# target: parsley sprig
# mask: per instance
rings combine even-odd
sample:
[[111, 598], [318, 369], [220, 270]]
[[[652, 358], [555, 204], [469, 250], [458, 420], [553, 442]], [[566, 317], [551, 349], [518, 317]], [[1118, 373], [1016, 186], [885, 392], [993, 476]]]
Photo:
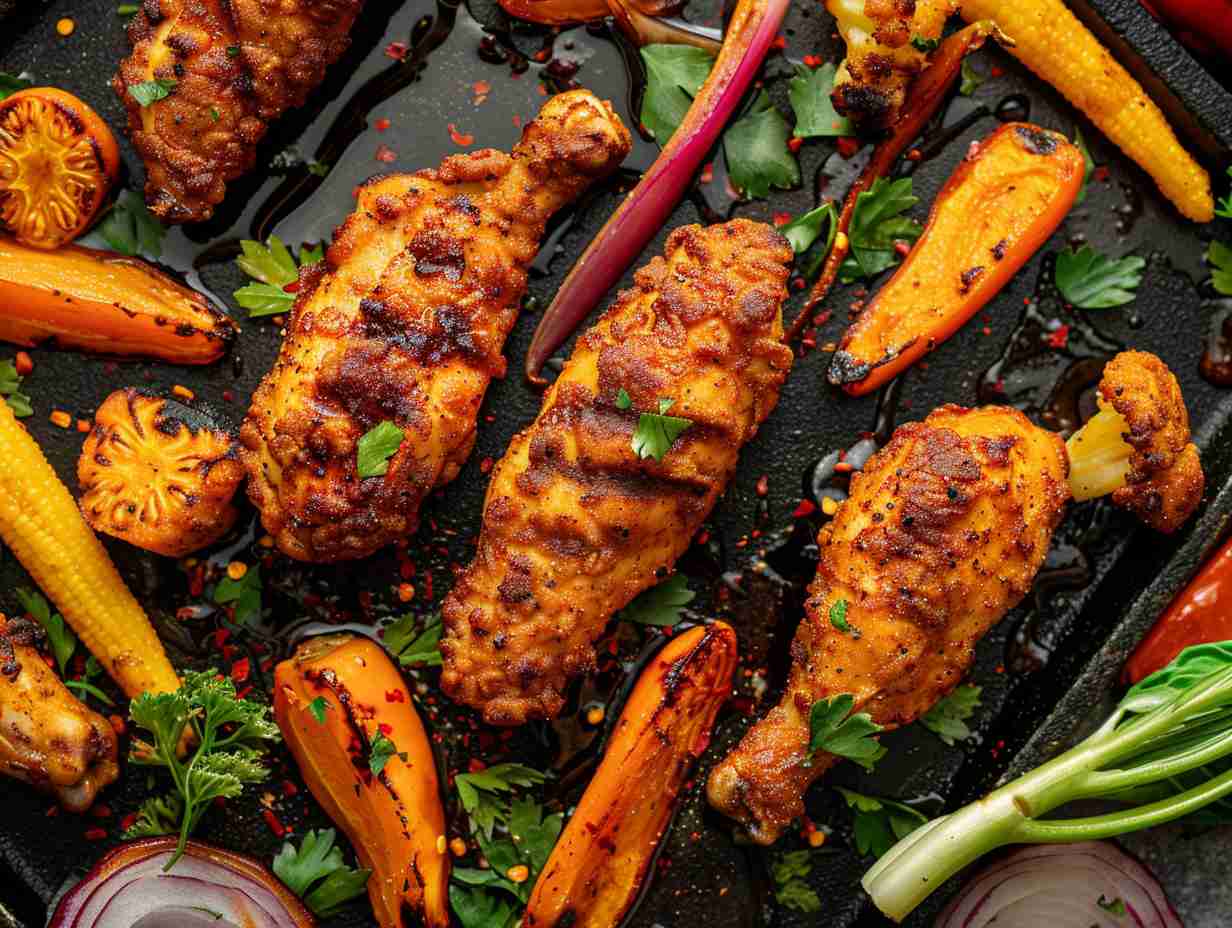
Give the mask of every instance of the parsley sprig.
[[233, 609], [233, 618], [237, 625], [259, 624], [262, 614], [262, 581], [259, 564], [251, 565], [238, 581], [224, 574], [215, 586], [213, 596], [214, 602], [220, 605], [230, 605]]
[[850, 635], [853, 639], [858, 639], [862, 636], [859, 629], [849, 624], [847, 617], [848, 604], [847, 600], [840, 598], [833, 602], [828, 612], [828, 617], [831, 625], [839, 632]]
[[8, 405], [16, 418], [24, 418], [33, 414], [33, 409], [31, 403], [31, 397], [20, 390], [24, 378], [18, 373], [12, 360], [0, 361], [0, 394]]
[[[673, 398], [659, 398], [657, 413], [642, 412], [632, 438], [632, 449], [641, 459], [654, 458], [657, 462], [661, 462], [677, 438], [694, 423], [689, 419], [667, 415], [674, 403]], [[628, 409], [632, 405], [629, 396], [622, 390], [618, 397], [617, 404], [620, 409]]]
[[1131, 255], [1116, 259], [1109, 258], [1084, 245], [1076, 250], [1066, 249], [1057, 255], [1055, 270], [1055, 282], [1063, 298], [1074, 306], [1087, 309], [1117, 307], [1131, 302], [1136, 296], [1136, 290], [1141, 282], [1146, 263], [1144, 259]]
[[266, 244], [251, 240], [241, 240], [242, 255], [235, 260], [240, 269], [257, 282], [248, 284], [234, 291], [233, 295], [239, 305], [249, 311], [249, 319], [288, 313], [293, 305], [297, 295], [285, 288], [297, 281], [300, 267], [315, 263], [323, 259], [323, 250], [320, 246], [300, 248], [298, 264], [290, 251], [276, 235], [270, 235]]
[[532, 768], [517, 763], [503, 763], [488, 767], [481, 771], [456, 774], [455, 786], [464, 810], [469, 815], [473, 825], [479, 833], [490, 839], [497, 824], [508, 819], [510, 814], [509, 796], [519, 787], [529, 787], [543, 784], [547, 778], [545, 774]]
[[839, 115], [833, 106], [831, 99], [836, 68], [833, 63], [826, 63], [816, 68], [810, 68], [804, 65], [796, 65], [795, 76], [789, 81], [789, 99], [796, 118], [794, 137], [801, 138], [850, 136], [856, 134], [848, 118]]
[[1212, 240], [1206, 254], [1206, 259], [1211, 268], [1212, 274], [1211, 278], [1214, 289], [1220, 294], [1232, 296], [1232, 247], [1220, 241]]
[[948, 746], [971, 737], [971, 731], [966, 722], [980, 705], [981, 687], [969, 684], [965, 684], [958, 687], [947, 696], [936, 704], [920, 718], [921, 724], [934, 733]]
[[[215, 799], [239, 797], [245, 784], [262, 782], [269, 778], [269, 770], [261, 764], [267, 742], [280, 740], [279, 729], [268, 717], [269, 707], [237, 697], [233, 682], [211, 670], [185, 673], [180, 688], [172, 693], [144, 693], [131, 701], [130, 714], [135, 725], [149, 734], [150, 741], [134, 737], [130, 763], [166, 768], [172, 779], [175, 789], [161, 804], [146, 802], [125, 837], [154, 833], [152, 828], [164, 828], [173, 817], [178, 818], [178, 847], [165, 869], [169, 870], [182, 856], [187, 839]], [[186, 727], [191, 730], [193, 745], [182, 758], [177, 750]]]
[[[814, 209], [794, 218], [778, 230], [789, 241], [797, 258], [801, 262], [798, 266], [804, 279], [810, 280], [816, 276], [833, 246], [838, 229], [839, 215], [833, 202], [826, 202]], [[823, 227], [826, 231], [823, 245], [817, 249], [812, 248], [822, 236]], [[807, 257], [810, 250], [814, 251], [812, 257]]]
[[388, 471], [390, 458], [396, 453], [406, 434], [393, 422], [385, 420], [370, 429], [357, 442], [357, 473], [360, 478], [365, 478], [385, 475]]
[[919, 201], [913, 193], [911, 177], [893, 180], [878, 177], [869, 188], [858, 195], [849, 227], [850, 254], [840, 267], [840, 279], [845, 283], [871, 278], [900, 262], [895, 246], [899, 241], [912, 243], [922, 234], [922, 227], [905, 213]]
[[[1226, 197], [1216, 200], [1215, 215], [1222, 218], [1232, 219], [1232, 191]], [[1228, 177], [1232, 180], [1232, 166], [1227, 171]]]
[[620, 620], [638, 624], [662, 627], [673, 626], [680, 621], [683, 608], [695, 598], [696, 594], [688, 588], [688, 578], [678, 572], [655, 586], [643, 591], [621, 610], [618, 616]]
[[86, 660], [82, 678], [70, 678], [69, 663], [76, 651], [80, 641], [60, 613], [52, 611], [48, 602], [42, 594], [25, 588], [18, 588], [14, 591], [23, 608], [43, 629], [61, 678], [67, 688], [93, 696], [105, 705], [114, 705], [113, 700], [90, 681], [102, 675], [102, 668], [93, 654]]
[[894, 800], [864, 795], [841, 787], [836, 787], [854, 814], [853, 825], [853, 835], [857, 851], [862, 855], [872, 855], [879, 858], [897, 842], [928, 822], [927, 816], [911, 806]]
[[130, 85], [128, 89], [129, 95], [143, 108], [147, 107], [158, 101], [170, 96], [178, 85], [178, 81], [171, 79], [155, 79]]
[[167, 231], [148, 209], [141, 194], [135, 191], [127, 189], [120, 193], [115, 202], [88, 235], [81, 239], [80, 243], [129, 256], [142, 256], [155, 260], [161, 258], [163, 239]]
[[815, 913], [821, 911], [821, 901], [817, 894], [805, 881], [812, 868], [809, 850], [799, 850], [782, 854], [771, 866], [771, 875], [775, 884], [775, 900], [784, 907], [807, 913]]
[[342, 849], [334, 845], [336, 834], [333, 828], [317, 831], [311, 828], [305, 833], [298, 849], [289, 841], [284, 844], [271, 863], [274, 874], [319, 917], [326, 918], [334, 914], [347, 902], [363, 894], [372, 870], [349, 868], [343, 860]]
[[813, 754], [822, 751], [851, 760], [870, 772], [887, 751], [872, 737], [883, 730], [883, 726], [872, 721], [868, 713], [853, 713], [854, 698], [851, 694], [843, 693], [833, 697], [819, 700], [813, 704], [810, 714], [810, 732], [809, 753]]
[[383, 628], [382, 641], [387, 650], [405, 667], [422, 666], [441, 666], [443, 659], [439, 646], [443, 630], [439, 614], [434, 612], [421, 623], [409, 612]]

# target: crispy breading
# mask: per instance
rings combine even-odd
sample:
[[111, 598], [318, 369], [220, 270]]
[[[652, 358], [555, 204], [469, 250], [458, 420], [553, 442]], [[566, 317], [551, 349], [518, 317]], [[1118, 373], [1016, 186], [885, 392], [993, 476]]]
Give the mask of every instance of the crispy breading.
[[[780, 340], [791, 247], [769, 226], [739, 219], [721, 226], [677, 228], [667, 239], [666, 253], [635, 274], [635, 283], [579, 341], [533, 424], [515, 438], [492, 474], [476, 556], [444, 602], [443, 688], [455, 699], [482, 710], [488, 723], [510, 725], [559, 713], [568, 681], [594, 665], [593, 645], [613, 614], [641, 592], [666, 578], [733, 475], [740, 450], [774, 406], [793, 356]], [[671, 398], [670, 414], [692, 421], [660, 461], [639, 458], [631, 443], [641, 412], [657, 413], [660, 400]]]
[[[598, 178], [614, 171], [630, 149], [631, 137], [609, 105], [585, 91], [573, 91], [549, 99], [511, 154], [488, 150], [450, 157], [438, 169], [373, 178], [360, 188], [357, 209], [337, 231], [323, 262], [301, 269], [300, 288], [278, 359], [256, 392], [240, 435], [250, 498], [261, 511], [264, 526], [284, 552], [303, 561], [332, 561], [362, 557], [416, 530], [420, 502], [435, 487], [453, 480], [474, 443], [478, 409], [490, 379], [504, 374], [503, 344], [516, 318], [526, 286], [526, 269], [538, 250], [547, 219]], [[359, 479], [355, 463], [358, 438], [386, 419], [401, 428], [406, 436], [384, 476]]]
[[[345, 49], [349, 32], [364, 0], [144, 0], [127, 29], [132, 53], [122, 61], [111, 85], [128, 111], [130, 137], [147, 168], [146, 199], [150, 209], [166, 223], [207, 220], [225, 195], [226, 183], [252, 168], [257, 146], [270, 121], [292, 106], [300, 106], [329, 66]], [[153, 81], [165, 81], [170, 94], [144, 107], [133, 95], [133, 87]]]
[[[711, 772], [707, 790], [711, 805], [744, 824], [755, 841], [769, 845], [802, 812], [806, 788], [837, 761], [827, 753], [809, 757], [809, 712], [815, 701], [850, 692], [856, 708], [889, 729], [917, 719], [964, 678], [979, 638], [1029, 591], [1069, 497], [1066, 456], [1062, 440], [1011, 408], [944, 406], [920, 422], [903, 425], [852, 481], [851, 495], [819, 535], [820, 563], [791, 649], [792, 667], [783, 700], [747, 732], [738, 747]], [[850, 632], [834, 627], [829, 609], [844, 599]]]

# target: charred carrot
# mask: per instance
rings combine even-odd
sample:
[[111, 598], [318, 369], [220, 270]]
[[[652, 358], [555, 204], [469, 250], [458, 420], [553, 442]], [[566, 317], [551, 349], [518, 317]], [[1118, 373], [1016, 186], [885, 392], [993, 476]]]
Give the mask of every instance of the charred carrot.
[[1182, 146], [1161, 110], [1132, 76], [1060, 0], [962, 0], [961, 15], [969, 21], [992, 18], [1015, 43], [1008, 51], [1057, 89], [1127, 155], [1153, 177], [1159, 188], [1184, 216], [1198, 222], [1211, 222], [1214, 208], [1209, 175]]
[[640, 677], [618, 721], [598, 769], [554, 849], [532, 893], [523, 922], [525, 928], [604, 928], [618, 924], [635, 900], [672, 817], [678, 795], [693, 761], [705, 750], [718, 709], [729, 695], [737, 655], [736, 636], [728, 625], [718, 622], [680, 634], [662, 649]]
[[1002, 126], [966, 157], [936, 198], [923, 234], [899, 269], [845, 334], [832, 361], [828, 379], [854, 396], [876, 389], [943, 342], [995, 295], [1055, 230], [1074, 202], [1083, 180], [1084, 160], [1081, 151], [1059, 134], [1022, 123]]
[[130, 698], [145, 692], [173, 692], [180, 683], [147, 616], [125, 585], [106, 552], [79, 512], [76, 502], [46, 460], [35, 441], [16, 419], [6, 403], [0, 403], [0, 532], [0, 536], [55, 605], [75, 632]]
[[48, 250], [25, 246], [6, 236], [0, 236], [0, 339], [29, 347], [48, 341], [64, 347], [113, 355], [150, 357], [183, 364], [206, 364], [218, 359], [239, 330], [233, 321], [199, 295], [142, 260], [77, 246]]
[[[316, 800], [349, 837], [363, 866], [373, 871], [367, 885], [374, 913], [381, 928], [400, 928], [407, 924], [444, 928], [449, 925], [448, 888], [450, 865], [445, 843], [445, 822], [434, 758], [429, 742], [400, 674], [383, 649], [366, 638], [340, 634], [314, 638], [301, 645], [293, 657], [279, 664], [275, 673], [274, 714], [286, 742]], [[404, 909], [415, 917], [404, 921]]]

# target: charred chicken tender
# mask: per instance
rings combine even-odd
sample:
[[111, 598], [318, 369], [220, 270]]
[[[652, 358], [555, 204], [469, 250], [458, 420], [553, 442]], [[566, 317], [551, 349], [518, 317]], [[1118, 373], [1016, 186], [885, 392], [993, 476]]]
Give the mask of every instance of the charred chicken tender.
[[[438, 169], [373, 178], [359, 189], [357, 209], [338, 230], [324, 260], [301, 271], [298, 294], [278, 360], [255, 393], [241, 433], [242, 457], [250, 477], [248, 492], [281, 551], [297, 559], [324, 562], [361, 558], [416, 531], [420, 504], [432, 490], [454, 479], [475, 442], [478, 411], [490, 379], [504, 375], [503, 344], [515, 320], [526, 287], [527, 269], [539, 248], [547, 219], [596, 180], [613, 172], [631, 149], [631, 136], [607, 103], [580, 89], [550, 98], [510, 155], [490, 149], [447, 158]], [[404, 435], [384, 474], [360, 478], [357, 466], [357, 444], [367, 432], [387, 421]]]
[[92, 528], [159, 554], [178, 558], [219, 540], [234, 524], [239, 514], [233, 500], [244, 475], [233, 436], [209, 422], [203, 414], [177, 403], [128, 388], [112, 393], [98, 410], [78, 462], [78, 479], [83, 492], [79, 506]]
[[[920, 422], [904, 424], [852, 480], [851, 494], [819, 534], [820, 561], [791, 650], [792, 666], [785, 696], [711, 773], [707, 787], [710, 805], [741, 822], [755, 842], [770, 845], [803, 810], [807, 787], [837, 761], [829, 754], [810, 755], [810, 709], [816, 701], [851, 693], [855, 712], [867, 712], [878, 724], [891, 729], [914, 721], [957, 685], [971, 666], [977, 641], [1029, 592], [1069, 498], [1066, 455], [1062, 440], [1011, 408], [944, 406]], [[832, 624], [829, 611], [839, 600], [846, 603], [846, 631]]]
[[[791, 248], [771, 227], [737, 220], [713, 227], [685, 226], [669, 235], [665, 253], [635, 274], [635, 283], [579, 341], [532, 425], [515, 437], [492, 473], [476, 555], [443, 603], [443, 689], [454, 699], [481, 710], [487, 722], [508, 726], [558, 715], [567, 685], [594, 665], [593, 645], [614, 613], [668, 576], [733, 475], [740, 451], [777, 402], [780, 388], [792, 364], [792, 351], [780, 341]], [[691, 422], [660, 458], [641, 457], [632, 445], [642, 414], [658, 414], [669, 399], [671, 415]]]
[[117, 737], [109, 722], [74, 697], [45, 662], [36, 645], [44, 638], [42, 628], [27, 619], [7, 619], [0, 615], [0, 772], [55, 796], [60, 805], [71, 812], [85, 812], [102, 789], [116, 780], [119, 774]]
[[1114, 503], [1130, 511], [1156, 530], [1169, 534], [1185, 522], [1196, 508], [1204, 492], [1204, 477], [1196, 445], [1191, 440], [1188, 416], [1177, 378], [1156, 355], [1140, 351], [1121, 352], [1106, 366], [1098, 388], [1099, 411], [1067, 442], [1074, 499], [1083, 500], [1110, 494]]
[[848, 53], [836, 72], [831, 98], [836, 110], [866, 128], [886, 128], [896, 121], [912, 79], [928, 65], [928, 54], [938, 45], [946, 19], [958, 8], [957, 0], [826, 0], [826, 7], [835, 18]]

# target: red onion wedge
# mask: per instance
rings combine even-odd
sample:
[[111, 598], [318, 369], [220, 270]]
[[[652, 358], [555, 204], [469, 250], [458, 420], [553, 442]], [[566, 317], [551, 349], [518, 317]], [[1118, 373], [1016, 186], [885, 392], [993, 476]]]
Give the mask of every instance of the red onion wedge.
[[588, 246], [563, 283], [540, 322], [526, 357], [526, 375], [532, 382], [544, 383], [539, 373], [544, 362], [558, 348], [619, 279], [661, 227], [684, 194], [697, 171], [758, 72], [788, 9], [789, 0], [739, 0], [726, 30], [721, 50], [709, 77], [696, 96], [685, 117], [652, 166]]
[[969, 881], [936, 921], [936, 928], [1040, 928], [1183, 928], [1182, 922], [1172, 908], [1159, 884], [1147, 869], [1111, 842], [1083, 842], [1074, 844], [1023, 847], [986, 868]]
[[190, 840], [182, 857], [170, 874], [162, 869], [176, 852], [177, 838], [170, 836], [127, 842], [107, 853], [81, 881], [62, 898], [47, 928], [226, 928], [296, 928], [316, 925], [312, 915], [270, 871], [250, 858]]

